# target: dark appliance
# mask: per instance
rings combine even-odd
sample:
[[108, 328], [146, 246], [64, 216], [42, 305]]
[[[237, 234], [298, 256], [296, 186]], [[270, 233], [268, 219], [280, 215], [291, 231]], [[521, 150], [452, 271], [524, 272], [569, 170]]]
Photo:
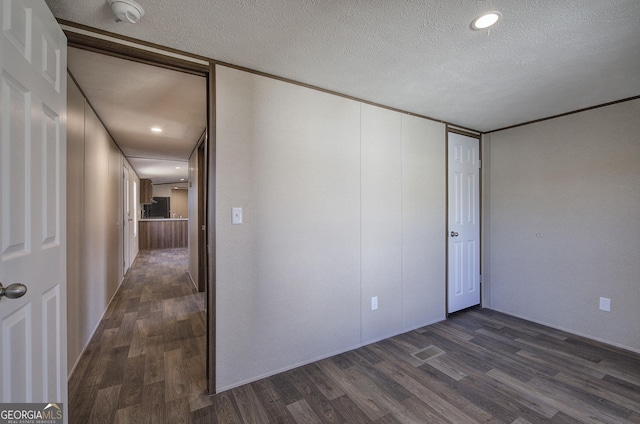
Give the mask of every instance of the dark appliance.
[[170, 197], [153, 197], [151, 204], [144, 204], [144, 212], [146, 218], [170, 218]]

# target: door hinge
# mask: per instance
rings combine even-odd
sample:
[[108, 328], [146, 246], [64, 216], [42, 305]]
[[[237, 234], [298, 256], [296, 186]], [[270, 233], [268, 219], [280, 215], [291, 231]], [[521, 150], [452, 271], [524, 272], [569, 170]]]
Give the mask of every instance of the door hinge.
[[480, 160], [478, 161], [479, 167], [480, 170], [482, 167], [482, 160]]
[[483, 277], [481, 274], [479, 277], [479, 282], [482, 283], [483, 281]]

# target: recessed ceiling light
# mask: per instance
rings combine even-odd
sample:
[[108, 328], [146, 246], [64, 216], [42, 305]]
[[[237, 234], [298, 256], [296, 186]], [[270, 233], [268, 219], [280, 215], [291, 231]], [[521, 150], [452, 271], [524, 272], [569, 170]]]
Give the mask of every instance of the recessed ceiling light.
[[178, 166], [176, 167], [174, 168], [176, 169], [180, 169], [182, 168]]
[[162, 128], [158, 127], [153, 127], [152, 126], [151, 131], [159, 133], [163, 131]]
[[494, 25], [500, 19], [501, 15], [499, 12], [489, 12], [479, 16], [471, 22], [471, 28], [475, 30], [480, 30], [488, 28]]

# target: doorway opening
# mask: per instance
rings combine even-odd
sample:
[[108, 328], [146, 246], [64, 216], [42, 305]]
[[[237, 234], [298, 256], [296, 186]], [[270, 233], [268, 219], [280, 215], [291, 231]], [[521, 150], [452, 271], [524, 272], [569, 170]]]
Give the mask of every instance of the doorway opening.
[[[215, 391], [215, 368], [213, 360], [215, 356], [214, 319], [214, 273], [210, 271], [215, 253], [215, 244], [209, 241], [210, 224], [214, 222], [208, 199], [213, 198], [212, 174], [207, 171], [214, 150], [210, 136], [213, 120], [213, 66], [209, 61], [141, 44], [135, 40], [124, 40], [121, 36], [100, 34], [100, 38], [87, 35], [86, 27], [80, 30], [72, 23], [60, 22], [68, 39], [70, 75], [80, 88], [90, 108], [96, 111], [98, 118], [116, 144], [130, 173], [121, 167], [121, 213], [122, 219], [119, 269], [123, 277], [128, 267], [125, 253], [132, 257], [138, 251], [132, 247], [135, 237], [142, 238], [142, 232], [138, 230], [144, 209], [138, 197], [142, 195], [143, 187], [139, 179], [156, 179], [155, 185], [171, 191], [183, 190], [188, 193], [188, 217], [177, 211], [169, 211], [169, 220], [188, 220], [189, 258], [189, 272], [198, 291], [205, 292], [207, 339], [207, 371], [208, 393]], [[133, 89], [129, 92], [111, 89], [106, 82], [112, 75], [91, 74], [88, 69], [97, 67], [102, 59], [106, 62], [122, 61], [127, 63], [122, 83], [131, 87], [147, 84], [153, 85], [156, 89], [141, 99]], [[200, 96], [204, 99], [196, 106], [181, 106], [169, 120], [165, 113], [165, 123], [151, 124], [155, 113], [183, 98], [194, 98]], [[136, 124], [148, 131], [157, 126], [162, 129], [158, 134], [129, 132], [132, 145], [122, 141], [127, 130], [124, 125]], [[170, 133], [197, 114], [201, 118], [201, 126], [194, 125], [176, 138], [171, 138]], [[203, 81], [186, 88], [172, 80], [165, 84], [162, 75], [169, 74], [176, 76], [176, 80]], [[127, 118], [117, 114], [130, 104], [145, 105]], [[162, 176], [152, 176], [144, 174], [161, 165], [171, 171]], [[133, 71], [142, 67], [154, 68], [152, 75], [140, 76]], [[74, 65], [74, 55], [86, 57], [83, 65]], [[189, 144], [185, 154], [179, 141]], [[109, 204], [93, 207], [109, 209]], [[106, 108], [100, 102], [112, 102]]]

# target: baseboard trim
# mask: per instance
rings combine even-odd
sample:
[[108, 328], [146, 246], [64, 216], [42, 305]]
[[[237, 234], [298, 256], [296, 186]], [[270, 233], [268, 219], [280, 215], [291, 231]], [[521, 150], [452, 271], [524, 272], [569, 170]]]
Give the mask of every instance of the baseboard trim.
[[190, 272], [190, 271], [186, 270], [188, 271], [186, 271], [189, 278], [189, 279], [195, 288], [197, 292], [198, 291], [198, 287], [193, 277]]
[[586, 334], [567, 328], [561, 326], [557, 326], [543, 321], [534, 319], [508, 311], [493, 307], [484, 307], [487, 309], [502, 313], [508, 315], [552, 328], [563, 331], [567, 333], [595, 341], [621, 349], [640, 354], [640, 349], [635, 348], [611, 341]]
[[78, 356], [72, 368], [68, 373], [67, 381], [70, 380], [80, 360], [94, 337], [96, 332], [104, 318], [109, 308], [122, 284], [124, 280], [124, 276], [119, 283], [117, 287], [106, 306], [104, 311], [103, 311], [90, 335], [85, 343]]
[[[104, 310], [98, 320], [95, 326], [76, 359], [74, 364], [70, 371], [68, 369], [68, 374], [67, 381], [70, 380], [77, 367], [79, 362], [86, 350], [94, 336], [104, 317], [120, 288], [126, 277], [126, 272], [125, 274], [119, 283], [107, 304]], [[138, 251], [135, 256], [131, 264], [133, 264], [139, 253]], [[67, 354], [68, 352], [68, 345], [67, 347]]]
[[390, 338], [410, 332], [420, 328], [428, 326], [444, 320], [444, 318], [429, 322], [423, 324], [403, 330], [394, 334], [370, 340], [354, 345], [343, 350], [339, 350], [331, 353], [321, 355], [309, 360], [305, 360], [289, 366], [284, 367], [274, 371], [270, 371], [255, 377], [254, 377], [224, 386], [216, 388], [216, 394], [224, 392], [246, 384], [248, 384], [300, 367], [338, 355]]

